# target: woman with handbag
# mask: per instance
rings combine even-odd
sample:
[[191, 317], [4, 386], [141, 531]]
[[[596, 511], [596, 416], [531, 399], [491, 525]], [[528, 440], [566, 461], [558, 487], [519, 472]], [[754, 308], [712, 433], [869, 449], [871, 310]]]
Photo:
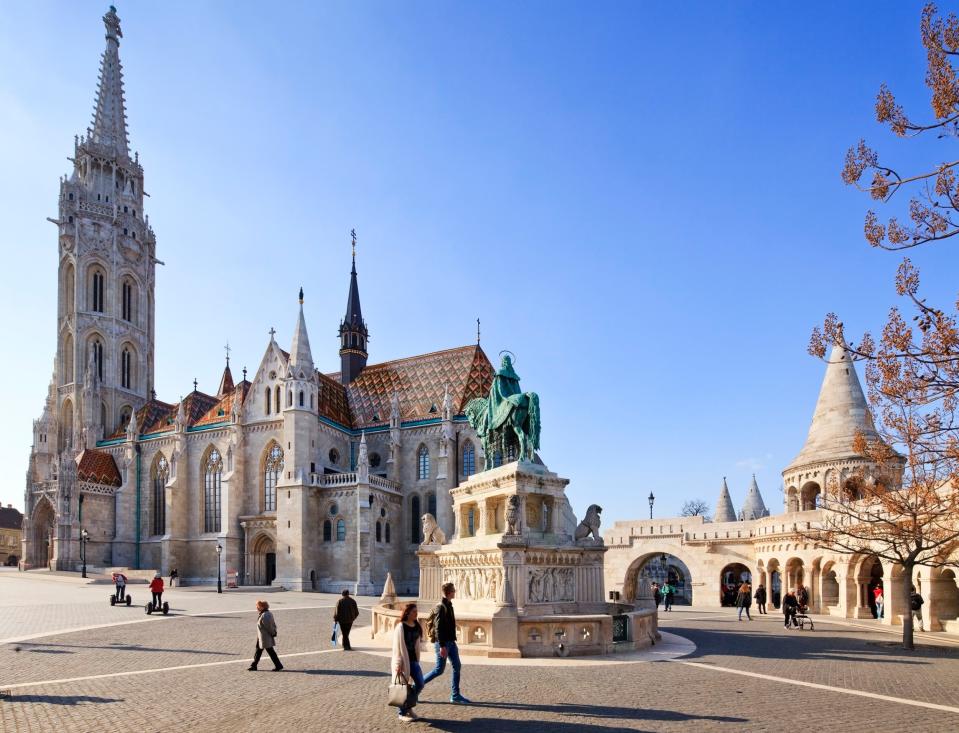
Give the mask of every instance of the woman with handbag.
[[418, 695], [424, 684], [422, 671], [419, 662], [422, 631], [417, 620], [418, 613], [416, 603], [408, 603], [403, 610], [400, 621], [394, 629], [392, 649], [391, 671], [393, 676], [390, 688], [389, 704], [399, 707], [398, 719], [406, 723], [418, 719], [412, 708], [417, 704]]

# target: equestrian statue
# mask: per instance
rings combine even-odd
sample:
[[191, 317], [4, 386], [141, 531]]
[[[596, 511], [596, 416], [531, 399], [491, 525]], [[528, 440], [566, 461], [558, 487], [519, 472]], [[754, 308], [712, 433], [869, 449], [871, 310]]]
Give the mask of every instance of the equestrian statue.
[[514, 370], [510, 354], [503, 354], [500, 369], [495, 373], [488, 398], [474, 398], [466, 404], [465, 413], [471, 426], [481, 441], [485, 455], [484, 471], [494, 467], [496, 454], [503, 458], [509, 455], [509, 448], [516, 448], [516, 460], [532, 462], [539, 445], [541, 424], [538, 394], [532, 392], [522, 393], [519, 384], [520, 379]]

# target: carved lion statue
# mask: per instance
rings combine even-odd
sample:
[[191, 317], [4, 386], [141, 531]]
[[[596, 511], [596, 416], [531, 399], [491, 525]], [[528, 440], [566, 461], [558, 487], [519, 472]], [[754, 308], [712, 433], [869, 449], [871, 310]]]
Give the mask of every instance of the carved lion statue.
[[575, 531], [574, 539], [578, 541], [585, 539], [591, 535], [594, 541], [602, 544], [602, 539], [599, 534], [599, 529], [601, 522], [601, 517], [602, 507], [594, 504], [588, 507], [585, 518], [580, 522]]
[[423, 538], [422, 545], [440, 545], [446, 542], [445, 534], [438, 524], [434, 516], [430, 513], [422, 514], [422, 534]]

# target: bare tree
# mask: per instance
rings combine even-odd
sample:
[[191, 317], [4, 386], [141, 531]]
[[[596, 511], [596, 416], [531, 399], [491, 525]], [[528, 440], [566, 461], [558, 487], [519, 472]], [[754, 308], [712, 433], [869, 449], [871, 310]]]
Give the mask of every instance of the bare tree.
[[[814, 328], [809, 353], [824, 359], [830, 343], [842, 343], [853, 358], [866, 361], [866, 383], [879, 438], [871, 440], [857, 435], [856, 450], [871, 460], [876, 469], [860, 473], [848, 486], [828, 486], [823, 498], [824, 525], [814, 538], [820, 545], [838, 552], [872, 554], [903, 567], [904, 647], [913, 648], [912, 618], [908, 595], [915, 566], [942, 567], [959, 544], [959, 437], [956, 417], [959, 368], [959, 302], [951, 312], [932, 306], [920, 295], [919, 271], [906, 257], [900, 265], [895, 278], [896, 290], [914, 312], [911, 325], [897, 307], [891, 309], [878, 342], [867, 332], [858, 345], [847, 344], [842, 323], [833, 313], [826, 316], [822, 329]], [[959, 191], [954, 154], [917, 172], [900, 173], [862, 140], [848, 151], [842, 173], [843, 181], [870, 194], [874, 200], [889, 204], [901, 189], [911, 188], [914, 192], [906, 207], [908, 224], [893, 215], [883, 225], [873, 210], [866, 213], [864, 232], [869, 245], [895, 252], [959, 235]], [[932, 119], [925, 123], [907, 115], [885, 84], [880, 88], [875, 105], [876, 119], [902, 139], [930, 133], [945, 141], [959, 137], [959, 78], [951, 60], [959, 54], [959, 21], [954, 14], [942, 19], [931, 3], [922, 10], [919, 33], [927, 56], [926, 82], [931, 94]], [[862, 179], [869, 171], [872, 175], [868, 185]]]
[[685, 502], [679, 515], [685, 517], [698, 516], [702, 516], [706, 522], [711, 521], [711, 516], [709, 506], [705, 501], [698, 499], [693, 499]]

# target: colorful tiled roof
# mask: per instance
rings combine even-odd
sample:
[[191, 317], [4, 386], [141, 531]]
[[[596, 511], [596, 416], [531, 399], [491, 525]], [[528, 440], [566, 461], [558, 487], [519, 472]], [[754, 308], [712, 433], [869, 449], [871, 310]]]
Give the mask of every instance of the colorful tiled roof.
[[[346, 388], [353, 429], [388, 423], [390, 417], [392, 396], [395, 390], [399, 397], [401, 417], [405, 421], [440, 417], [445, 387], [448, 385], [456, 414], [461, 414], [470, 399], [487, 395], [492, 382], [493, 368], [480, 345], [471, 345], [368, 366]], [[332, 374], [327, 377], [338, 384], [339, 374]]]
[[321, 373], [317, 373], [320, 387], [319, 394], [319, 414], [341, 425], [352, 426], [352, 419], [346, 389], [339, 381]]
[[[161, 431], [167, 429], [165, 418], [169, 415], [172, 409], [175, 415], [175, 406], [155, 399], [150, 400], [143, 406], [136, 411], [136, 422], [139, 434], [144, 434]], [[107, 439], [117, 439], [126, 437], [127, 424], [118, 426], [115, 432], [107, 437]]]
[[122, 483], [122, 479], [113, 457], [109, 453], [94, 449], [86, 449], [78, 457], [77, 477], [79, 481], [119, 487]]
[[12, 507], [0, 507], [0, 528], [17, 530], [22, 528], [23, 515], [20, 511]]
[[241, 404], [245, 401], [246, 395], [250, 388], [251, 382], [243, 380], [237, 388], [230, 392], [216, 402], [194, 425], [199, 426], [223, 422], [231, 419], [233, 404], [237, 394], [236, 389], [240, 389], [240, 398]]

